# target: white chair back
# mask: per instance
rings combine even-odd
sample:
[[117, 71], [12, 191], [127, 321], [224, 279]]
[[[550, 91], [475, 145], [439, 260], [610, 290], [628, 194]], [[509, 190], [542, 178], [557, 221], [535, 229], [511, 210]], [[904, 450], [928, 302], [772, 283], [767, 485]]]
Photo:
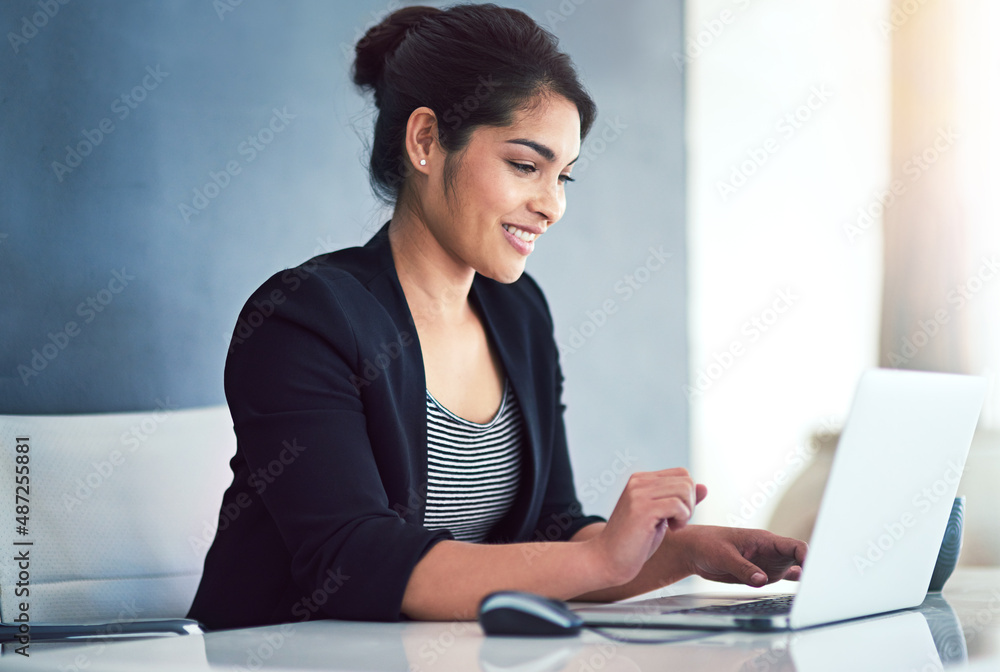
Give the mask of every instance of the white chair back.
[[[76, 623], [185, 617], [200, 580], [205, 554], [214, 537], [223, 493], [233, 478], [227, 462], [235, 454], [235, 439], [228, 407], [222, 406], [180, 410], [162, 408], [151, 412], [54, 416], [0, 416], [0, 586], [0, 623], [17, 621], [22, 603], [27, 603], [32, 623]], [[28, 573], [30, 598], [23, 594], [23, 571]], [[27, 561], [14, 560], [20, 554], [27, 554]]]

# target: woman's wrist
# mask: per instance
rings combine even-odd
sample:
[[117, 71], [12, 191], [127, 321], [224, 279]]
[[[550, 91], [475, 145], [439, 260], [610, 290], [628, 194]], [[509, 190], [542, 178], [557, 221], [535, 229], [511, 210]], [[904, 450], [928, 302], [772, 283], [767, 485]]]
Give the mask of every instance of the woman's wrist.
[[589, 576], [593, 577], [600, 589], [620, 585], [634, 577], [622, 577], [619, 569], [614, 564], [605, 546], [605, 540], [600, 537], [607, 524], [606, 522], [597, 522], [580, 529], [571, 539], [571, 543], [577, 543]]
[[577, 543], [580, 553], [587, 570], [587, 576], [597, 581], [598, 588], [574, 598], [583, 601], [616, 601], [661, 588], [694, 574], [692, 558], [692, 540], [698, 533], [694, 530], [684, 533], [685, 529], [667, 534], [661, 544], [636, 575], [624, 576], [618, 568], [613, 566], [612, 556], [603, 549], [598, 534]]
[[698, 526], [688, 525], [681, 529], [668, 533], [664, 538], [660, 546], [647, 564], [653, 565], [657, 574], [661, 579], [662, 585], [668, 585], [685, 578], [694, 573], [693, 552], [693, 545]]
[[613, 555], [608, 553], [601, 536], [605, 523], [599, 523], [582, 529], [574, 538], [573, 542], [579, 539], [580, 549], [585, 559], [584, 563], [588, 568], [588, 575], [594, 577], [604, 587], [621, 586], [638, 579], [643, 579], [644, 584], [654, 582], [660, 585], [651, 588], [668, 585], [694, 574], [697, 537], [702, 526], [688, 525], [680, 530], [668, 532], [655, 552], [638, 572], [623, 573], [620, 567], [613, 562]]
[[577, 543], [579, 553], [583, 560], [585, 575], [590, 578], [591, 590], [599, 590], [618, 585], [627, 581], [629, 579], [622, 580], [617, 569], [612, 562], [605, 548], [599, 532]]

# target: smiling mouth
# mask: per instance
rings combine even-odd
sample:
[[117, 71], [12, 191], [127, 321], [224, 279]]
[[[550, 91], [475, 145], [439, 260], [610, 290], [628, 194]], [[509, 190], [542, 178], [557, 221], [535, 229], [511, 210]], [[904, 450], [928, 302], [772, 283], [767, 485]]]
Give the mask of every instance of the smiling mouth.
[[538, 236], [538, 234], [532, 233], [507, 224], [502, 224], [503, 228], [517, 238], [525, 242], [533, 242]]

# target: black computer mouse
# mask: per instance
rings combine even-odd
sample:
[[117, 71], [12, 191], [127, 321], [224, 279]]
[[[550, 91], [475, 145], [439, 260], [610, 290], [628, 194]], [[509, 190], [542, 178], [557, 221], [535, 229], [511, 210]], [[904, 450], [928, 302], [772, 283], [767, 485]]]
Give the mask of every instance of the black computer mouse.
[[478, 618], [480, 624], [486, 634], [492, 635], [547, 636], [571, 636], [579, 634], [584, 623], [582, 618], [570, 610], [564, 602], [525, 592], [513, 591], [499, 591], [486, 596], [480, 604]]

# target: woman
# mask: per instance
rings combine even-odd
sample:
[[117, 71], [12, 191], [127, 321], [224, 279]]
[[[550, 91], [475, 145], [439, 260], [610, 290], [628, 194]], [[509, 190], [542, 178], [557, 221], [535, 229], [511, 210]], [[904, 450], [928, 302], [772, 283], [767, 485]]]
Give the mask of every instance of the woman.
[[376, 193], [395, 206], [392, 218], [365, 246], [337, 251], [271, 277], [248, 301], [238, 321], [226, 367], [225, 387], [238, 440], [233, 483], [225, 494], [218, 531], [190, 615], [213, 629], [323, 618], [374, 620], [473, 618], [481, 597], [498, 589], [520, 589], [562, 599], [615, 600], [652, 590], [691, 575], [758, 586], [799, 575], [806, 544], [760, 531], [685, 525], [706, 490], [681, 469], [632, 474], [610, 518], [583, 515], [574, 491], [562, 417], [561, 378], [551, 319], [543, 293], [523, 269], [534, 244], [564, 213], [566, 184], [597, 110], [553, 37], [521, 12], [489, 5], [459, 5], [446, 10], [422, 7], [401, 8], [357, 43], [354, 82], [373, 91], [378, 113], [369, 172]]

